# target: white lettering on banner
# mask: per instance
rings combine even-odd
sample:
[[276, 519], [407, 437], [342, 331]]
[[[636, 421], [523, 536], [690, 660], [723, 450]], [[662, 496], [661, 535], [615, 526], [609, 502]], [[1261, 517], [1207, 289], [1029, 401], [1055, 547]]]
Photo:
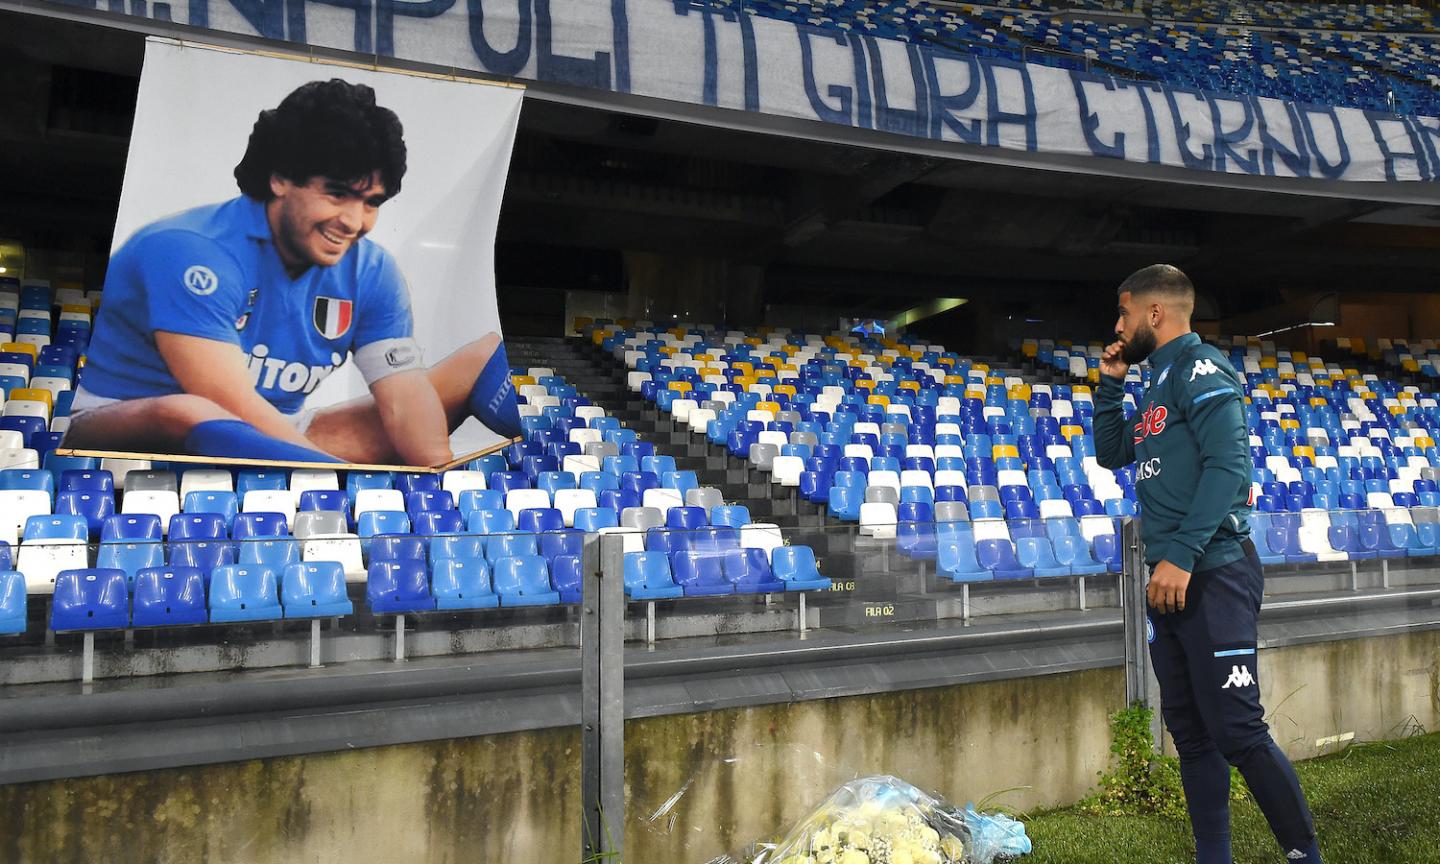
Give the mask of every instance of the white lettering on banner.
[[1193, 382], [1198, 377], [1217, 373], [1220, 371], [1212, 359], [1206, 358], [1195, 361], [1189, 381]]
[[432, 0], [428, 2], [355, 4], [342, 10], [323, 2], [252, 3], [239, 0], [191, 0], [187, 3], [123, 4], [128, 13], [176, 24], [474, 70], [498, 77], [527, 79], [798, 118], [935, 140], [1058, 155], [1083, 155], [1233, 174], [1354, 181], [1440, 181], [1440, 119], [1301, 103], [1266, 97], [1206, 92], [1101, 74], [964, 54], [949, 46], [936, 48], [721, 9], [700, 9], [668, 0]]

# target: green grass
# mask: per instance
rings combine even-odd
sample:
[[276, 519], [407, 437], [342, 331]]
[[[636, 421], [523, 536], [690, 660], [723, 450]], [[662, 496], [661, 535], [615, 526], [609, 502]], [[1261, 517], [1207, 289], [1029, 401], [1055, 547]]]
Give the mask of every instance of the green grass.
[[[1429, 864], [1440, 861], [1440, 733], [1354, 746], [1341, 753], [1296, 764], [1296, 769], [1314, 814], [1325, 864]], [[1027, 832], [1034, 842], [1034, 854], [1018, 860], [1027, 864], [1186, 864], [1193, 861], [1194, 850], [1187, 822], [1161, 816], [1093, 817], [1069, 809], [1037, 814], [1027, 822]], [[1247, 797], [1243, 803], [1231, 803], [1234, 859], [1237, 864], [1283, 864], [1284, 860], [1257, 806]]]

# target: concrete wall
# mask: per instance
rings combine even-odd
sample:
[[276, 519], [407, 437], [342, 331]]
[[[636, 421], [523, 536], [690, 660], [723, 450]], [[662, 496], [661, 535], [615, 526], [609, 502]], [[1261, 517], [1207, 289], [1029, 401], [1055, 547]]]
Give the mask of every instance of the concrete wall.
[[[227, 864], [404, 860], [408, 862], [574, 862], [579, 859], [578, 734], [571, 728], [185, 769], [0, 787], [0, 862], [223, 862]], [[1108, 758], [1107, 716], [1121, 706], [1123, 683], [1119, 668], [960, 686], [635, 720], [627, 724], [627, 861], [633, 864], [696, 864], [784, 828], [801, 817], [835, 785], [856, 775], [889, 772], [962, 803], [1019, 785], [996, 803], [1010, 810], [1069, 803], [1088, 790]], [[1297, 758], [1323, 752], [1316, 739], [1352, 731], [1358, 740], [1399, 736], [1416, 727], [1440, 729], [1440, 630], [1272, 650], [1261, 655], [1261, 684], [1277, 741]], [[653, 823], [647, 818], [682, 788], [685, 793]]]

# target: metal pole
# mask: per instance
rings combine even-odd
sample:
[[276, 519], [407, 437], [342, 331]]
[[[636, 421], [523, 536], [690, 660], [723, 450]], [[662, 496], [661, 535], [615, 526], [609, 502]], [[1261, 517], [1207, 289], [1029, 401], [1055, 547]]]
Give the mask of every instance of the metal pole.
[[581, 786], [583, 819], [581, 860], [623, 855], [624, 803], [624, 680], [623, 656], [624, 646], [623, 538], [615, 534], [588, 534], [584, 545], [582, 597]]
[[1121, 532], [1123, 569], [1120, 585], [1121, 608], [1124, 627], [1124, 649], [1126, 680], [1126, 704], [1140, 702], [1153, 709], [1151, 728], [1152, 737], [1158, 749], [1161, 742], [1160, 698], [1158, 681], [1153, 672], [1148, 649], [1150, 624], [1146, 594], [1146, 567], [1144, 561], [1144, 547], [1139, 535], [1139, 524], [1135, 519], [1127, 517], [1122, 521]]

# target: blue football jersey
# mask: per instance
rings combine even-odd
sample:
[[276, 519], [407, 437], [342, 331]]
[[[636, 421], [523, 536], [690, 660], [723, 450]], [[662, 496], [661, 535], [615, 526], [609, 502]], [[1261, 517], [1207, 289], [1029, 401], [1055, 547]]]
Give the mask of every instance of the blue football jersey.
[[367, 384], [420, 365], [407, 289], [392, 255], [369, 239], [358, 240], [334, 267], [313, 266], [292, 280], [274, 246], [263, 202], [243, 196], [163, 218], [137, 231], [111, 258], [81, 385], [96, 396], [124, 400], [183, 392], [155, 346], [156, 330], [237, 344], [247, 355], [251, 380], [257, 392], [284, 414], [300, 412], [306, 396], [353, 354]]

